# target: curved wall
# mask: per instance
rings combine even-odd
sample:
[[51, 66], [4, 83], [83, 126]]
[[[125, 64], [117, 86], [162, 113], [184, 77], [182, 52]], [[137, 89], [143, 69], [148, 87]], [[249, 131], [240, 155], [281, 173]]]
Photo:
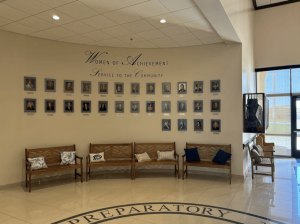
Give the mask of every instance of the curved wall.
[[[77, 154], [84, 157], [88, 154], [89, 143], [132, 142], [176, 142], [177, 150], [180, 156], [184, 153], [185, 142], [191, 142], [213, 144], [232, 144], [232, 174], [243, 175], [242, 120], [242, 51], [241, 44], [228, 45], [220, 44], [183, 48], [163, 49], [133, 49], [111, 48], [71, 44], [46, 40], [0, 31], [0, 67], [2, 87], [0, 97], [2, 107], [0, 133], [1, 138], [0, 155], [0, 169], [5, 172], [0, 172], [0, 185], [15, 183], [25, 180], [24, 155], [24, 149], [72, 144], [76, 144]], [[32, 76], [37, 78], [37, 91], [30, 95], [24, 89], [24, 76]], [[24, 112], [24, 98], [37, 98], [37, 112], [33, 115]], [[52, 116], [47, 116], [44, 110], [44, 99], [55, 99], [57, 104], [56, 113]], [[56, 93], [47, 93], [44, 89], [44, 78], [52, 78], [57, 80]], [[75, 101], [75, 112], [71, 116], [63, 112], [63, 100], [71, 99]], [[86, 63], [88, 51], [97, 52], [108, 52], [101, 55], [97, 60], [106, 60], [105, 64], [98, 62]], [[75, 80], [75, 92], [70, 96], [63, 92], [63, 80]], [[80, 100], [92, 100], [90, 116], [83, 116], [80, 109]], [[105, 81], [109, 83], [109, 94], [105, 97], [101, 97], [98, 93], [98, 81]], [[114, 82], [124, 82], [125, 92], [122, 97], [118, 97], [112, 92]], [[81, 81], [92, 81], [92, 92], [88, 97], [80, 92]], [[97, 109], [99, 100], [109, 101], [108, 112], [107, 116], [100, 116]], [[221, 119], [221, 133], [217, 134], [210, 132], [210, 119]], [[221, 79], [221, 92], [217, 94], [210, 93], [210, 80]], [[211, 99], [221, 99], [221, 112], [216, 114], [210, 112], [210, 103]], [[114, 101], [125, 101], [125, 113], [120, 117], [114, 112]], [[177, 120], [180, 118], [188, 119], [188, 132], [182, 133], [177, 130]], [[168, 97], [164, 97], [161, 92], [162, 82], [172, 82], [172, 94]], [[204, 131], [200, 133], [193, 132], [193, 119], [204, 119]], [[204, 94], [198, 95], [193, 93], [193, 81], [204, 81]], [[193, 112], [193, 101], [198, 99], [204, 101], [204, 111], [199, 115]], [[140, 112], [137, 117], [130, 113], [129, 105], [130, 101], [140, 101]], [[140, 82], [141, 92], [137, 98], [130, 94], [130, 86], [131, 82]], [[172, 130], [168, 133], [164, 133], [161, 129], [161, 119], [172, 119]], [[172, 113], [166, 117], [161, 111], [161, 103], [165, 100], [170, 100]], [[147, 96], [145, 88], [147, 82], [156, 82], [156, 94], [152, 97]], [[184, 116], [177, 112], [177, 100], [187, 100], [187, 110]], [[176, 92], [177, 82], [187, 82], [187, 93], [182, 97]], [[156, 101], [156, 111], [151, 117], [146, 112], [146, 101]], [[141, 55], [134, 65], [125, 65], [129, 56], [134, 57]], [[112, 77], [102, 77], [94, 76], [96, 70], [102, 70], [102, 73], [111, 74]], [[134, 77], [138, 70], [142, 74], [150, 74], [150, 77]], [[163, 62], [168, 65], [158, 65]], [[116, 75], [122, 73], [122, 78]]]

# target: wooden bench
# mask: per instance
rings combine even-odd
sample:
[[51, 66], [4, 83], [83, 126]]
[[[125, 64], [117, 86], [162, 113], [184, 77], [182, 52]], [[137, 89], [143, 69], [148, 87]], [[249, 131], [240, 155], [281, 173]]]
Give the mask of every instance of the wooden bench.
[[104, 152], [104, 157], [105, 161], [101, 162], [92, 163], [90, 162], [90, 158], [88, 155], [86, 158], [86, 180], [87, 182], [91, 175], [91, 168], [94, 167], [108, 167], [127, 166], [131, 166], [131, 179], [133, 179], [133, 155], [132, 150], [133, 152], [133, 147], [132, 143], [124, 143], [122, 144], [90, 144], [90, 148], [89, 153], [100, 153]]
[[[140, 154], [146, 152], [147, 152], [149, 156], [152, 160], [150, 161], [142, 162], [138, 162], [136, 158], [135, 158], [133, 162], [134, 180], [136, 176], [136, 166], [149, 165], [175, 165], [175, 175], [178, 174], [178, 179], [180, 178], [179, 173], [179, 157], [177, 153], [176, 154], [176, 149], [175, 142], [171, 143], [134, 143], [134, 154]], [[174, 156], [176, 160], [158, 161], [157, 160], [158, 154], [157, 156], [157, 151], [172, 151], [170, 150], [174, 150]]]
[[[77, 163], [73, 165], [60, 165], [61, 161], [61, 152], [67, 152], [75, 151], [75, 145], [69, 145], [71, 146], [49, 147], [50, 148], [25, 149], [25, 158], [26, 164], [25, 162], [26, 178], [26, 188], [27, 188], [29, 184], [29, 192], [31, 192], [31, 176], [36, 175], [49, 173], [56, 172], [71, 170], [75, 169], [75, 179], [77, 178], [77, 175], [81, 177], [81, 182], [83, 182], [82, 167], [82, 159], [84, 158], [76, 156], [76, 159], [80, 159], [80, 164]], [[34, 170], [33, 172], [31, 169], [31, 163], [26, 159], [30, 158], [34, 158], [39, 157], [43, 156], [45, 160], [45, 162], [48, 167], [47, 169]], [[79, 175], [76, 171], [79, 167], [81, 169], [81, 173]]]
[[[222, 145], [206, 144], [186, 143], [186, 148], [188, 149], [192, 148], [196, 148], [198, 149], [198, 153], [200, 157], [201, 162], [186, 162], [184, 158], [187, 156], [185, 155], [182, 156], [183, 160], [182, 167], [182, 178], [184, 181], [184, 174], [188, 175], [188, 166], [200, 167], [219, 168], [225, 169], [229, 169], [229, 173], [230, 185], [231, 183], [231, 159], [228, 160], [226, 164], [224, 164], [224, 165], [213, 162], [212, 161], [215, 156], [220, 149], [228, 153], [231, 153], [231, 145]], [[184, 167], [185, 165], [186, 169], [184, 171]]]

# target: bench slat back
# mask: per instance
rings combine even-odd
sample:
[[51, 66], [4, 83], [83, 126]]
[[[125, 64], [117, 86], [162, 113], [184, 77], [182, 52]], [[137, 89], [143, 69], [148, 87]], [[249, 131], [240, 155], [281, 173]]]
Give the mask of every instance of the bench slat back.
[[209, 160], [211, 161], [215, 156], [219, 150], [222, 150], [228, 153], [231, 153], [231, 145], [222, 145], [206, 144], [188, 143], [186, 143], [186, 148], [190, 149], [191, 148], [197, 148], [198, 152], [199, 155], [201, 160]]
[[176, 153], [176, 149], [175, 142], [171, 142], [173, 143], [134, 143], [134, 154], [140, 154], [146, 152], [147, 152], [150, 158], [157, 158], [157, 151], [169, 151], [174, 150], [174, 153]]
[[25, 149], [25, 153], [26, 159], [27, 162], [27, 158], [33, 158], [43, 156], [47, 165], [60, 163], [61, 161], [61, 157], [60, 152], [69, 151], [75, 151], [75, 145], [71, 145], [69, 146], [52, 147], [46, 148], [29, 149]]
[[122, 143], [118, 144], [90, 144], [90, 153], [100, 153], [104, 152], [104, 158], [107, 159], [131, 159], [133, 154], [132, 155], [133, 148], [132, 143]]

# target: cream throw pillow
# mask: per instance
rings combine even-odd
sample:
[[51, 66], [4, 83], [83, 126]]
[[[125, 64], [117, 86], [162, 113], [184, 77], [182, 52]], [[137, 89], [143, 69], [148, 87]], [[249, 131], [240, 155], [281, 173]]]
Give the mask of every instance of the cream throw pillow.
[[136, 159], [137, 157], [138, 162], [140, 162], [151, 161], [151, 160], [147, 152], [146, 152], [139, 154], [135, 154]]
[[174, 154], [174, 150], [170, 150], [172, 151], [157, 151], [158, 159], [157, 159], [158, 161], [167, 160], [175, 160]]

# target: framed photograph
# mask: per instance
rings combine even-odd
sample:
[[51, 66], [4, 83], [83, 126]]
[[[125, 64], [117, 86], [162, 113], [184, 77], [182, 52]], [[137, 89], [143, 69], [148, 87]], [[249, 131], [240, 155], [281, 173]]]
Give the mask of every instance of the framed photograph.
[[91, 101], [81, 101], [81, 113], [91, 113]]
[[36, 78], [34, 77], [24, 77], [24, 90], [27, 91], [36, 91]]
[[115, 113], [124, 113], [124, 101], [115, 101]]
[[140, 84], [138, 83], [131, 83], [131, 94], [140, 94]]
[[140, 102], [138, 101], [131, 101], [130, 104], [130, 109], [131, 113], [139, 113], [140, 111]]
[[108, 113], [108, 101], [99, 101], [98, 104], [98, 112], [101, 113]]
[[203, 131], [203, 119], [194, 119], [194, 131]]
[[45, 92], [56, 92], [56, 80], [54, 79], [47, 79], [46, 77], [45, 82]]
[[211, 80], [211, 92], [220, 92], [220, 80]]
[[64, 100], [63, 103], [64, 113], [74, 113], [74, 100]]
[[149, 113], [154, 113], [155, 111], [155, 101], [146, 101], [146, 112]]
[[178, 119], [178, 131], [187, 131], [187, 119]]
[[114, 84], [115, 90], [115, 94], [124, 94], [124, 83], [119, 82], [115, 82]]
[[186, 112], [187, 112], [187, 101], [178, 101], [177, 105], [178, 111], [179, 113]]
[[194, 93], [203, 93], [203, 81], [194, 81]]
[[86, 94], [91, 94], [91, 81], [81, 81], [81, 93]]
[[98, 83], [99, 89], [99, 94], [108, 94], [108, 82], [100, 82]]
[[171, 101], [162, 101], [162, 112], [165, 113], [170, 113], [171, 111]]
[[169, 82], [163, 82], [162, 85], [162, 94], [167, 94], [165, 95], [171, 94], [171, 83]]
[[162, 131], [171, 131], [171, 119], [162, 119]]
[[45, 99], [45, 112], [48, 113], [55, 113], [56, 111], [56, 100], [52, 99]]
[[203, 100], [194, 100], [194, 112], [203, 112]]
[[211, 122], [211, 131], [214, 132], [221, 132], [221, 120], [212, 119]]
[[187, 92], [187, 82], [178, 82], [178, 94], [186, 94]]
[[24, 112], [36, 112], [36, 99], [31, 99], [25, 98], [24, 101]]
[[155, 94], [155, 83], [146, 83], [146, 94]]
[[64, 92], [67, 93], [74, 93], [74, 80], [64, 80]]
[[221, 111], [221, 107], [220, 100], [211, 100], [211, 112], [220, 112]]

